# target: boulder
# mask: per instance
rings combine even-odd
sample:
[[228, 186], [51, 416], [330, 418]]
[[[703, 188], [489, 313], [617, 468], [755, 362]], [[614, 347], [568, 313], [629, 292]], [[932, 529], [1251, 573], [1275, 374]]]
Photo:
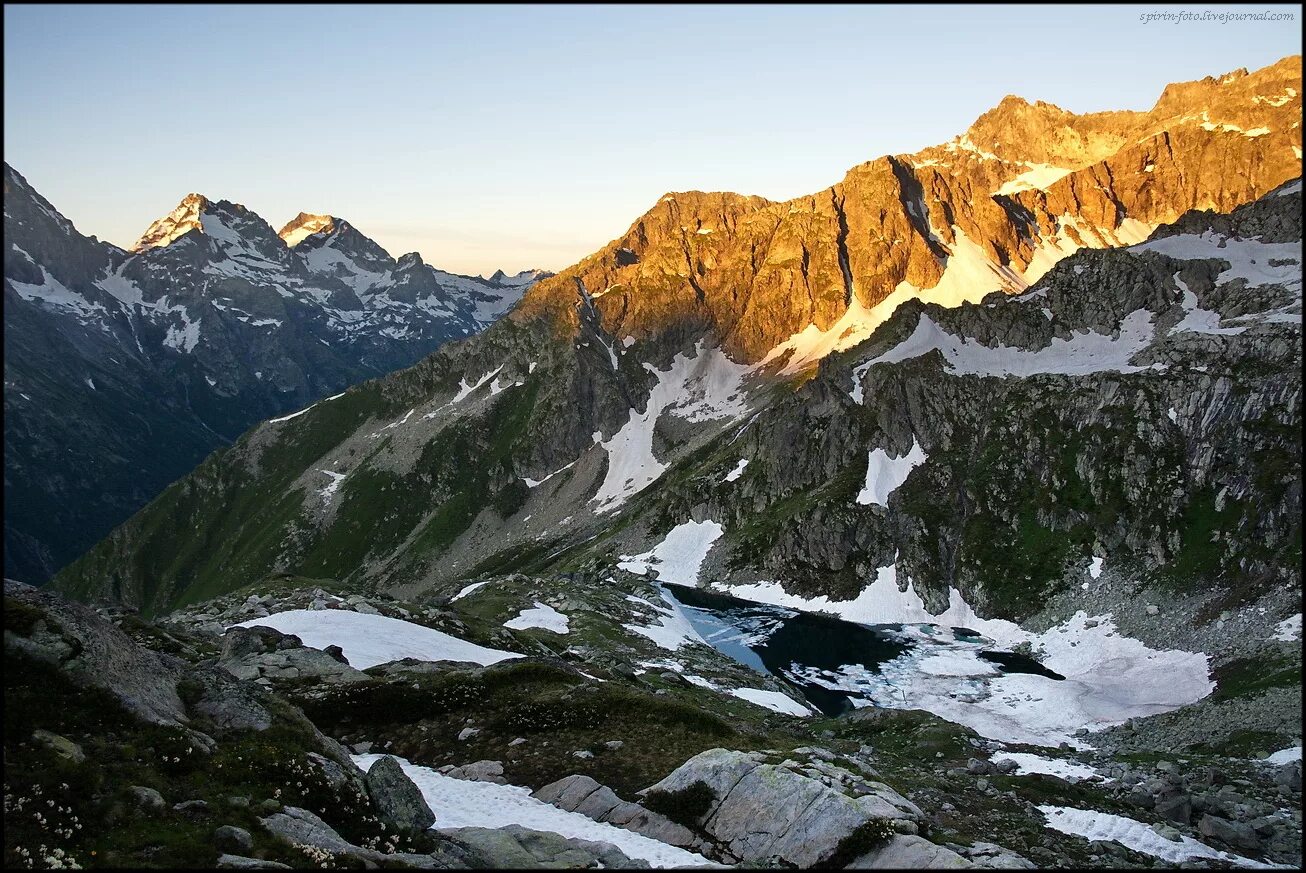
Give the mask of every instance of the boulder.
[[391, 757], [384, 757], [377, 760], [366, 774], [364, 781], [367, 792], [384, 820], [401, 831], [419, 831], [428, 829], [437, 819], [424, 799], [420, 790], [404, 772], [398, 761]]
[[58, 757], [75, 764], [79, 764], [85, 761], [85, 754], [78, 744], [63, 736], [43, 729], [33, 731], [32, 740], [48, 749]]
[[1186, 794], [1178, 794], [1164, 799], [1158, 799], [1155, 805], [1155, 812], [1168, 821], [1178, 824], [1189, 824], [1192, 816], [1192, 806], [1191, 797]]
[[1037, 866], [1031, 861], [1019, 854], [1002, 846], [985, 842], [977, 842], [968, 847], [961, 848], [951, 847], [976, 866], [991, 869], [1033, 869]]
[[488, 782], [496, 784], [508, 784], [503, 775], [503, 766], [500, 762], [488, 760], [482, 760], [472, 763], [450, 768], [446, 771], [442, 768], [441, 772], [451, 777], [471, 781]]
[[649, 868], [646, 860], [630, 858], [613, 844], [565, 837], [558, 834], [533, 830], [515, 824], [498, 828], [467, 827], [441, 830], [440, 834], [456, 843], [480, 861], [472, 865], [501, 869], [565, 868]]
[[1302, 764], [1301, 760], [1285, 763], [1277, 769], [1274, 776], [1275, 783], [1286, 787], [1291, 791], [1300, 793], [1302, 784], [1301, 778]]
[[973, 863], [961, 855], [918, 836], [898, 835], [891, 838], [884, 844], [860, 856], [847, 865], [847, 869], [959, 869], [975, 867]]
[[758, 755], [713, 748], [694, 757], [647, 791], [678, 791], [700, 781], [710, 786], [715, 798], [702, 820], [703, 830], [744, 862], [774, 859], [804, 867], [815, 865], [833, 856], [843, 839], [871, 819], [909, 820], [922, 818], [922, 812], [883, 783], [871, 783], [873, 793], [853, 798], [821, 781], [783, 767], [761, 763]]
[[188, 720], [176, 687], [179, 669], [156, 653], [140, 647], [120, 629], [88, 607], [67, 601], [49, 591], [7, 579], [3, 582], [5, 598], [25, 605], [41, 614], [25, 633], [6, 629], [4, 636], [5, 648], [59, 668], [77, 685], [106, 691], [115, 697], [134, 715], [149, 723], [172, 726], [182, 725]]
[[1252, 827], [1245, 823], [1233, 821], [1207, 814], [1202, 817], [1198, 825], [1198, 830], [1202, 835], [1217, 839], [1231, 846], [1248, 850], [1255, 850], [1260, 848], [1261, 840]]
[[216, 829], [214, 833], [214, 843], [221, 851], [240, 852], [250, 852], [253, 848], [253, 838], [249, 831], [239, 827], [224, 825]]
[[584, 775], [575, 774], [545, 786], [533, 793], [535, 798], [570, 812], [577, 812], [598, 821], [605, 822], [659, 841], [685, 849], [716, 854], [690, 829], [638, 804], [621, 799], [609, 788]]
[[129, 792], [140, 809], [151, 811], [160, 811], [167, 805], [162, 795], [155, 789], [143, 786], [130, 786]]

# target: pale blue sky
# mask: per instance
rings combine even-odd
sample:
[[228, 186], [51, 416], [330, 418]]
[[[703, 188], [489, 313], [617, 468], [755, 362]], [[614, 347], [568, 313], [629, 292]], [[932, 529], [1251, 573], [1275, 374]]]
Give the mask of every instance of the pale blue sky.
[[1140, 12], [1164, 9], [1219, 10], [1233, 6], [1144, 6], [1040, 7], [330, 6], [4, 6], [4, 157], [82, 230], [125, 247], [191, 190], [245, 204], [278, 228], [300, 210], [344, 216], [396, 255], [413, 250], [443, 269], [469, 273], [568, 266], [620, 234], [666, 191], [730, 190], [782, 199], [820, 190], [864, 160], [947, 141], [1009, 92], [1076, 111], [1150, 107], [1166, 83], [1262, 66], [1301, 50], [1300, 22], [1140, 22]]

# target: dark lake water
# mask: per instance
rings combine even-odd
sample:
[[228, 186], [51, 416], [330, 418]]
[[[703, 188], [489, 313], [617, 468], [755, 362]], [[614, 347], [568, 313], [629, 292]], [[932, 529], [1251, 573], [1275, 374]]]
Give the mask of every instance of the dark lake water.
[[[691, 624], [711, 646], [757, 672], [776, 676], [797, 687], [811, 704], [827, 715], [837, 715], [852, 709], [855, 695], [811, 682], [798, 675], [807, 668], [837, 672], [850, 665], [858, 665], [873, 672], [924, 644], [918, 637], [904, 633], [901, 624], [865, 625], [829, 616], [749, 601], [704, 589], [670, 585], [665, 589], [679, 602]], [[975, 653], [1004, 673], [1033, 673], [1055, 679], [1063, 678], [1031, 658], [1014, 653], [981, 648]], [[951, 639], [970, 644], [981, 644], [986, 640], [980, 635], [964, 628], [951, 628]]]

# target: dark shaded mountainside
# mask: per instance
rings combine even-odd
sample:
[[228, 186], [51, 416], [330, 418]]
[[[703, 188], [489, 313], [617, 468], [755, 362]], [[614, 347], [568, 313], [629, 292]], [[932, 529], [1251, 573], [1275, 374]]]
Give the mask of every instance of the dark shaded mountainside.
[[415, 362], [445, 341], [478, 332], [513, 304], [537, 274], [481, 280], [433, 270], [415, 252], [395, 260], [346, 221], [302, 213], [278, 234], [256, 214], [237, 204], [190, 195], [169, 215], [153, 223], [130, 253], [81, 234], [17, 172], [5, 164], [5, 574], [41, 583], [218, 447], [228, 444], [252, 424]]
[[849, 600], [887, 566], [937, 613], [955, 590], [981, 614], [1024, 619], [1054, 596], [1071, 597], [1090, 558], [1142, 585], [1202, 593], [1211, 613], [1292, 587], [1300, 577], [1300, 188], [1300, 102], [1300, 58], [1168, 88], [1150, 112], [1079, 115], [1009, 97], [951, 144], [865, 163], [825, 193], [784, 203], [724, 194], [670, 194], [603, 251], [531, 289], [511, 314], [471, 341], [449, 344], [415, 366], [253, 429], [172, 487], [55, 579], [56, 588], [84, 599], [112, 598], [157, 614], [279, 574], [336, 579], [359, 590], [446, 594], [483, 575], [510, 570], [601, 573], [622, 555], [660, 549], [663, 562], [720, 582], [778, 581], [790, 591]]

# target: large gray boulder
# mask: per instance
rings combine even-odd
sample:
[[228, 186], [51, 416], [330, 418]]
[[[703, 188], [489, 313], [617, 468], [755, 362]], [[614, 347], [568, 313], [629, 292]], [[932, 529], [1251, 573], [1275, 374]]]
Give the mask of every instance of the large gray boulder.
[[365, 681], [368, 677], [350, 665], [343, 657], [315, 648], [305, 647], [298, 636], [282, 633], [272, 628], [260, 626], [245, 627], [233, 626], [226, 631], [223, 640], [223, 650], [218, 660], [219, 666], [238, 679], [251, 680], [262, 678], [281, 680], [311, 678], [330, 683], [345, 683]]
[[5, 648], [57, 667], [79, 686], [99, 688], [113, 695], [131, 712], [146, 722], [177, 727], [187, 721], [184, 706], [176, 690], [178, 667], [153, 652], [140, 647], [122, 631], [87, 607], [17, 581], [6, 579], [4, 583], [6, 609], [22, 610], [32, 615], [41, 614], [22, 631], [6, 629], [4, 633]]
[[442, 868], [466, 866], [463, 862], [464, 853], [456, 849], [432, 855], [405, 853], [385, 853], [351, 844], [318, 816], [307, 810], [295, 807], [285, 807], [282, 812], [260, 819], [265, 828], [276, 838], [293, 847], [307, 846], [362, 862], [364, 866], [370, 865], [402, 866], [422, 868]]
[[471, 827], [443, 829], [438, 832], [480, 860], [474, 866], [504, 869], [575, 868], [648, 868], [649, 864], [641, 859], [632, 859], [612, 844], [565, 837], [554, 833], [537, 831], [516, 825], [510, 825], [500, 828], [485, 828]]
[[391, 757], [382, 757], [373, 763], [364, 780], [367, 792], [383, 819], [402, 831], [419, 831], [430, 828], [437, 818], [424, 799], [419, 788], [403, 771], [397, 760]]
[[589, 776], [574, 774], [543, 787], [532, 793], [535, 798], [570, 812], [582, 814], [596, 821], [608, 823], [659, 841], [688, 850], [714, 855], [713, 848], [688, 828], [638, 804], [623, 800], [608, 787], [600, 784]]
[[785, 767], [762, 763], [761, 755], [716, 748], [699, 754], [645, 792], [682, 790], [700, 781], [711, 787], [715, 799], [699, 823], [705, 832], [722, 843], [731, 854], [746, 862], [775, 859], [805, 868], [826, 860], [835, 853], [843, 839], [872, 819], [886, 819], [906, 824], [922, 817], [920, 810], [883, 783], [867, 783], [848, 772], [843, 780], [829, 779], [833, 784], [855, 784], [868, 793], [853, 797], [819, 780]]
[[862, 855], [847, 865], [847, 869], [961, 869], [975, 867], [973, 863], [950, 849], [933, 843], [919, 836], [907, 835], [896, 835], [884, 844]]

